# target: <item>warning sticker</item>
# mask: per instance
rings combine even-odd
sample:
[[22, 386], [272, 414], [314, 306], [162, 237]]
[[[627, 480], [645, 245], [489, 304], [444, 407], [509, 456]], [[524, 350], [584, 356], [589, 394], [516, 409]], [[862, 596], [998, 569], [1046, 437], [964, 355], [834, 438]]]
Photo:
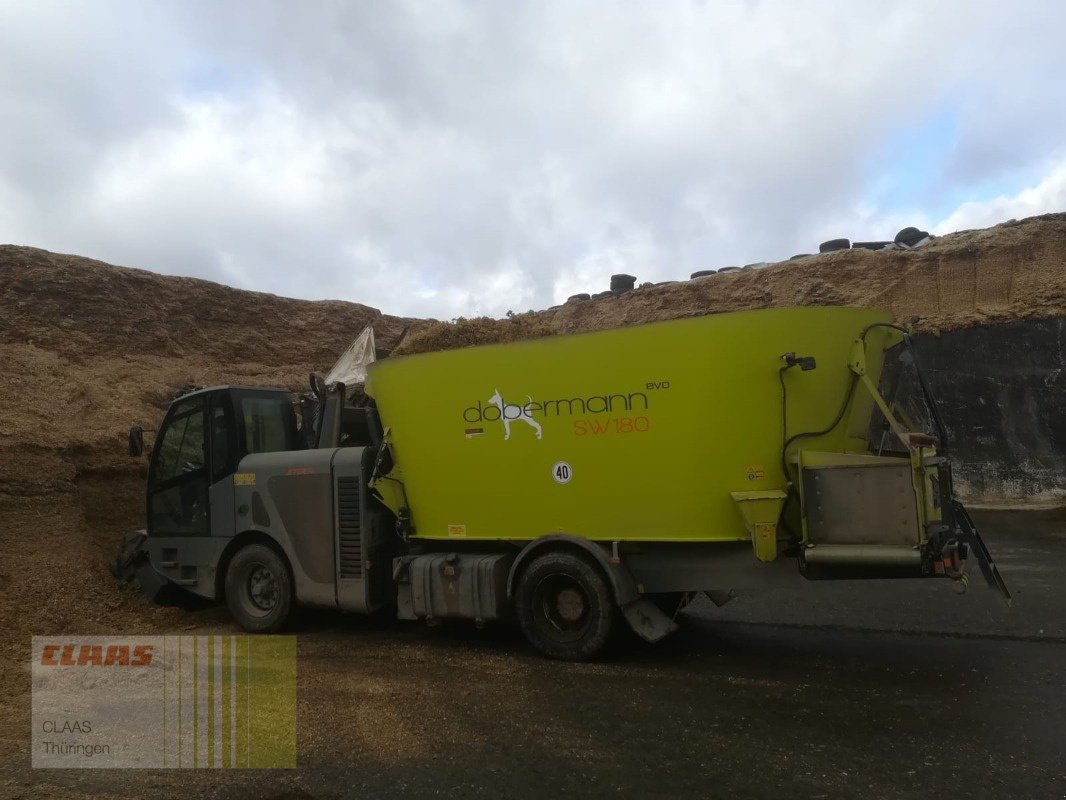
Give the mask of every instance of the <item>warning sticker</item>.
[[448, 524], [448, 535], [451, 537], [462, 537], [467, 535], [467, 528], [465, 524]]
[[747, 480], [752, 481], [764, 478], [765, 474], [764, 469], [762, 465], [749, 465], [747, 468]]

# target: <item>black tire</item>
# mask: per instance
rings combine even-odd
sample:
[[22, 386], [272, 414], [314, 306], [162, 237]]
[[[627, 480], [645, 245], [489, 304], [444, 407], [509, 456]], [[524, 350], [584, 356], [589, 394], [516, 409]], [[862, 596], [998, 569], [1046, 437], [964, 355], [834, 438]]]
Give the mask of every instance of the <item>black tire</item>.
[[579, 293], [568, 297], [567, 302], [568, 303], [572, 301], [583, 301], [591, 299], [591, 295], [587, 293]]
[[701, 270], [691, 273], [690, 279], [695, 279], [712, 275], [716, 274], [717, 270], [713, 269], [709, 269], [707, 270]]
[[851, 245], [850, 240], [846, 238], [827, 240], [819, 245], [819, 252], [822, 253], [831, 252], [839, 250], [850, 249]]
[[916, 244], [929, 236], [928, 232], [920, 230], [914, 227], [907, 227], [899, 231], [894, 239], [895, 243], [904, 245], [908, 247], [912, 247]]
[[239, 550], [230, 562], [226, 572], [225, 585], [226, 603], [233, 617], [246, 632], [266, 633], [280, 631], [287, 622], [293, 608], [293, 595], [292, 582], [287, 565], [282, 557], [270, 547], [260, 544], [251, 544]]
[[615, 605], [610, 588], [598, 567], [585, 558], [569, 552], [552, 552], [535, 558], [520, 574], [516, 592], [516, 613], [524, 635], [539, 652], [551, 658], [572, 661], [590, 660], [600, 652], [609, 639], [613, 622]]

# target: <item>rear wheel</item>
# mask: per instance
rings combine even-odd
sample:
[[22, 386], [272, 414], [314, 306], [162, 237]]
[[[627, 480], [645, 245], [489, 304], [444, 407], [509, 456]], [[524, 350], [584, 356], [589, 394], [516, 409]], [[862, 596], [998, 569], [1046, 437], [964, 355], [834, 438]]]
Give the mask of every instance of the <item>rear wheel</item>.
[[227, 606], [235, 620], [248, 632], [276, 632], [284, 626], [290, 615], [293, 603], [292, 583], [287, 566], [282, 558], [272, 548], [259, 544], [252, 544], [241, 549], [232, 559], [227, 570], [225, 585]]
[[523, 633], [531, 644], [544, 655], [557, 659], [578, 661], [593, 658], [608, 641], [612, 626], [614, 605], [610, 589], [600, 570], [586, 559], [567, 551], [544, 554], [534, 559], [520, 575], [516, 592], [516, 611]]

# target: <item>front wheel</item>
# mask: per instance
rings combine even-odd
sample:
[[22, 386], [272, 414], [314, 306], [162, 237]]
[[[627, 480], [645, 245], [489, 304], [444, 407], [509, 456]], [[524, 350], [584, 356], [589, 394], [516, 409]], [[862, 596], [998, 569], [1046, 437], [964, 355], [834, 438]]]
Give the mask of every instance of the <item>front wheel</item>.
[[573, 553], [557, 552], [536, 557], [520, 575], [516, 593], [516, 613], [524, 635], [537, 650], [549, 657], [564, 660], [581, 661], [594, 657], [607, 642], [612, 626], [614, 605], [610, 588], [599, 569], [587, 560]]
[[290, 615], [293, 603], [292, 584], [288, 569], [283, 559], [272, 548], [259, 544], [252, 544], [241, 549], [232, 559], [227, 570], [225, 584], [227, 605], [234, 619], [247, 631], [269, 633], [278, 631], [284, 626]]

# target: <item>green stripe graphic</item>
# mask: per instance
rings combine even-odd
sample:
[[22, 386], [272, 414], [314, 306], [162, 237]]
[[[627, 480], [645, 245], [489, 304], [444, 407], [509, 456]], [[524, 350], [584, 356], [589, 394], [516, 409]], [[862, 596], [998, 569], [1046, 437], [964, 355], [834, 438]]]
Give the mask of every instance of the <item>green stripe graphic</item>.
[[199, 664], [199, 637], [193, 637], [193, 752], [193, 768], [199, 767], [199, 744], [198, 740], [199, 728]]
[[293, 768], [296, 764], [296, 639], [289, 636], [211, 636], [159, 637], [156, 642], [160, 675], [156, 697], [162, 699], [162, 713], [153, 717], [152, 728], [143, 734], [147, 742], [162, 728], [162, 738], [155, 765], [170, 768]]

